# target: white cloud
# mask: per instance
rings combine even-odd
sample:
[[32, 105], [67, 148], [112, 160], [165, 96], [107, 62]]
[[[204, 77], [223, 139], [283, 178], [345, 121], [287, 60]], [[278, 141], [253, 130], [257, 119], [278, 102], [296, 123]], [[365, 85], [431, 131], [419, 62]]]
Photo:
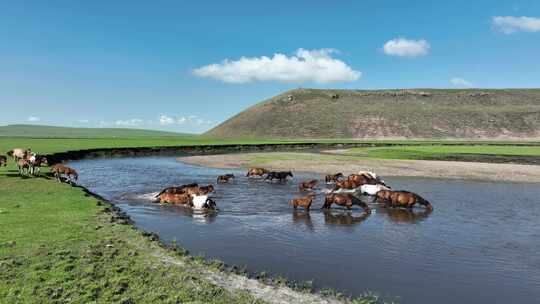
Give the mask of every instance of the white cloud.
[[298, 49], [293, 56], [277, 53], [270, 57], [265, 56], [259, 57], [242, 57], [237, 60], [229, 60], [227, 59], [220, 63], [207, 65], [193, 70], [193, 72], [196, 76], [216, 79], [228, 83], [242, 84], [240, 83], [264, 82], [305, 83], [303, 82], [325, 83], [350, 82], [358, 80], [362, 74], [360, 71], [355, 71], [344, 62], [331, 56], [336, 51], [332, 49], [326, 49], [312, 50]]
[[100, 127], [105, 127], [109, 126], [109, 123], [105, 121], [100, 121], [98, 125]]
[[455, 78], [450, 79], [450, 83], [451, 83], [456, 86], [467, 87], [472, 87], [473, 85], [472, 83], [462, 78], [457, 77], [453, 77]]
[[414, 57], [423, 56], [428, 54], [431, 47], [429, 43], [425, 39], [417, 40], [410, 40], [403, 38], [397, 38], [386, 42], [383, 47], [383, 50], [385, 54], [393, 56], [406, 57]]
[[79, 123], [85, 123], [83, 124], [89, 123], [89, 120], [87, 119], [80, 119], [76, 121]]
[[166, 115], [160, 115], [159, 122], [162, 125], [167, 125], [174, 124], [175, 122], [174, 118], [170, 117]]
[[523, 16], [519, 17], [511, 16], [495, 16], [492, 20], [494, 26], [502, 32], [506, 34], [510, 34], [518, 32], [540, 32], [540, 18], [529, 17]]
[[135, 126], [139, 126], [143, 121], [143, 120], [136, 118], [132, 118], [134, 119], [124, 120], [118, 120], [114, 123], [118, 126], [128, 126], [132, 127]]
[[186, 124], [195, 125], [199, 125], [197, 126], [203, 125], [212, 124], [213, 122], [209, 120], [202, 119], [195, 115], [191, 115], [186, 117], [173, 117], [166, 115], [161, 114], [159, 120], [161, 125], [175, 125], [173, 124], [180, 125]]
[[40, 118], [39, 117], [31, 116], [26, 119], [30, 122], [36, 122], [40, 121]]

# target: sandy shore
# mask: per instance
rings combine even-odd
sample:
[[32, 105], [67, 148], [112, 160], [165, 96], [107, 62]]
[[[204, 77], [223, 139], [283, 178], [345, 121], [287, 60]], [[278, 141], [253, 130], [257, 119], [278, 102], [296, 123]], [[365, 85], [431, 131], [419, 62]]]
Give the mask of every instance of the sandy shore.
[[[522, 182], [540, 182], [540, 166], [528, 165], [482, 163], [468, 162], [444, 161], [404, 160], [392, 160], [357, 158], [324, 157], [323, 155], [315, 153], [286, 153], [288, 159], [281, 159], [277, 156], [275, 160], [271, 160], [273, 153], [246, 153], [242, 154], [228, 154], [204, 156], [193, 156], [177, 158], [179, 161], [199, 165], [217, 168], [245, 168], [251, 166], [259, 166], [274, 170], [286, 170], [310, 172], [324, 174], [340, 172], [348, 174], [362, 170], [367, 170], [375, 172], [382, 176], [394, 176], [427, 177], [457, 179]], [[266, 157], [264, 162], [257, 161], [257, 157]], [[275, 152], [275, 156], [284, 155], [284, 153]]]

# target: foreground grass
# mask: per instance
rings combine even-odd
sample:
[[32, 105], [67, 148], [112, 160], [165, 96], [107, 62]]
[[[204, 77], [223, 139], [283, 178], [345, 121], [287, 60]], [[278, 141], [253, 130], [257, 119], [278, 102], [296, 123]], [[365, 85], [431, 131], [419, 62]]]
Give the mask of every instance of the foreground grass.
[[184, 266], [166, 264], [160, 257], [166, 250], [144, 237], [129, 225], [111, 223], [111, 214], [103, 212], [105, 206], [99, 206], [95, 198], [88, 196], [80, 189], [41, 178], [19, 179], [14, 171], [1, 168], [0, 173], [0, 303], [189, 303], [257, 303], [252, 297], [243, 293], [231, 293], [208, 282], [197, 273], [197, 262], [183, 257]]

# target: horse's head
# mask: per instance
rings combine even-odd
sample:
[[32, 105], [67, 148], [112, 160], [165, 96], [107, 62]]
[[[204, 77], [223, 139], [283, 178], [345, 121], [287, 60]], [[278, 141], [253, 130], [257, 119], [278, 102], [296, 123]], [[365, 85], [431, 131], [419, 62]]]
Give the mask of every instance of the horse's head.
[[293, 177], [293, 175], [291, 171], [288, 171], [287, 174], [288, 176]]

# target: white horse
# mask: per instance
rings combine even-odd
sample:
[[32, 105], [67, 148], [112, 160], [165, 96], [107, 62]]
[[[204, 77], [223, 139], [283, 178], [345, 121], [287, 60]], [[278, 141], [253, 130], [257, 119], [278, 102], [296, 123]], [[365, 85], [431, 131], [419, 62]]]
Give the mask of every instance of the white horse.
[[192, 205], [193, 209], [197, 210], [210, 209], [215, 209], [216, 205], [214, 201], [207, 196], [209, 195], [200, 195], [192, 194]]
[[384, 185], [380, 184], [373, 185], [369, 184], [365, 184], [365, 185], [360, 186], [360, 192], [363, 194], [372, 195], [370, 196], [376, 195], [379, 191], [384, 190], [390, 190], [390, 188]]

